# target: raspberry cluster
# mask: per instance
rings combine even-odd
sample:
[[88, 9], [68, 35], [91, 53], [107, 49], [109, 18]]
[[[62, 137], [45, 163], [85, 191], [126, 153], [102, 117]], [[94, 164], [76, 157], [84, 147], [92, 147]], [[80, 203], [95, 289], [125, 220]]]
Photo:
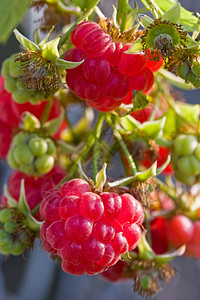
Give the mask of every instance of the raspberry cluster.
[[[0, 119], [0, 141], [1, 145], [0, 150], [0, 158], [5, 159], [7, 155], [12, 139], [12, 137], [17, 130], [20, 124], [22, 115], [26, 110], [34, 115], [40, 120], [47, 104], [47, 101], [42, 101], [35, 105], [33, 105], [28, 102], [23, 104], [19, 104], [14, 101], [11, 94], [6, 91], [5, 86], [5, 81], [4, 77], [0, 76], [0, 112], [1, 110]], [[49, 115], [48, 120], [54, 119], [59, 116], [60, 112], [60, 107], [58, 101], [55, 99], [53, 102]], [[63, 123], [61, 127], [54, 137], [59, 138], [60, 130], [65, 128], [66, 124]]]
[[105, 32], [99, 25], [91, 21], [86, 21], [79, 24], [72, 33], [71, 40], [75, 47], [67, 51], [64, 56], [64, 59], [70, 61], [80, 61], [84, 59], [84, 63], [74, 69], [67, 70], [66, 80], [69, 87], [78, 97], [86, 101], [91, 106], [101, 111], [110, 111], [119, 106], [123, 103], [128, 104], [132, 103], [132, 90], [141, 90], [145, 93], [149, 91], [153, 85], [154, 79], [153, 72], [158, 70], [162, 64], [162, 60], [155, 62], [148, 60], [143, 53], [127, 54], [123, 52], [127, 51], [133, 44], [128, 44], [124, 45], [120, 42], [113, 42], [112, 37]]
[[177, 179], [178, 180], [188, 185], [191, 185], [196, 183], [199, 182], [200, 178], [200, 144], [196, 136], [189, 134], [180, 134], [174, 141], [174, 150], [172, 156], [172, 163], [174, 170], [174, 174]]
[[22, 172], [31, 176], [41, 176], [51, 171], [53, 167], [55, 162], [54, 158], [56, 151], [56, 147], [52, 139], [48, 138], [44, 138], [35, 133], [21, 132], [14, 136], [8, 155], [7, 159], [8, 163], [13, 169], [22, 171]]
[[114, 265], [120, 258], [122, 254], [135, 248], [139, 241], [141, 234], [141, 230], [139, 226], [144, 221], [144, 213], [141, 205], [131, 194], [125, 194], [119, 195], [115, 193], [104, 192], [100, 194], [92, 193], [89, 185], [85, 180], [79, 179], [74, 179], [63, 184], [60, 190], [55, 190], [45, 198], [43, 200], [40, 207], [40, 215], [45, 221], [42, 226], [40, 232], [44, 249], [51, 254], [59, 256], [62, 261], [62, 268], [65, 272], [80, 275], [84, 273], [95, 274], [103, 271], [106, 267]]

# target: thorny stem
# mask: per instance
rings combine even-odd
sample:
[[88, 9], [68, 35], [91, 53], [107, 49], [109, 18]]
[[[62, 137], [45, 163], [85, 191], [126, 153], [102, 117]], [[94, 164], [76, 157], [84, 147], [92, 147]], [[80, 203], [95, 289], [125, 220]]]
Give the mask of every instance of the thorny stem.
[[108, 115], [107, 120], [108, 124], [109, 124], [113, 131], [113, 133], [115, 137], [119, 143], [127, 159], [131, 169], [132, 173], [132, 175], [136, 175], [135, 174], [137, 171], [137, 169], [134, 161], [125, 143], [124, 142], [122, 137], [118, 130], [116, 128], [115, 123], [114, 125], [110, 117]]
[[58, 185], [59, 187], [70, 178], [74, 175], [78, 168], [79, 161], [82, 161], [86, 156], [93, 146], [95, 142], [96, 138], [96, 136], [100, 135], [101, 130], [103, 122], [105, 117], [103, 113], [100, 113], [98, 117], [97, 121], [92, 134], [89, 137], [87, 142], [83, 148], [82, 152], [80, 153], [73, 164], [73, 166], [69, 170], [67, 175]]

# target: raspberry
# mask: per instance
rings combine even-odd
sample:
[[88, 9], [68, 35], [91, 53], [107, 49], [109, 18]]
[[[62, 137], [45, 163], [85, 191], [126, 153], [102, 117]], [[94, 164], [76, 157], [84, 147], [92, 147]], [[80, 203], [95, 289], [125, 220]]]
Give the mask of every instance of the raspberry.
[[146, 65], [145, 67], [149, 69], [153, 72], [159, 71], [158, 70], [162, 67], [163, 63], [163, 60], [160, 56], [160, 59], [158, 61], [154, 61], [149, 59], [147, 59]]
[[[82, 61], [84, 59], [85, 55], [83, 51], [77, 48], [72, 48], [67, 51], [64, 56], [64, 60], [68, 61], [77, 62]], [[83, 66], [81, 63], [81, 65], [73, 69], [68, 70], [68, 74], [69, 74], [74, 77], [81, 78], [82, 76], [82, 70]]]
[[110, 65], [108, 61], [102, 57], [86, 57], [84, 62], [83, 65], [83, 74], [84, 78], [88, 81], [100, 83], [105, 81], [110, 75], [111, 71]]
[[128, 278], [125, 274], [124, 269], [126, 267], [126, 263], [123, 261], [118, 261], [115, 265], [108, 268], [109, 269], [101, 273], [100, 274], [101, 278], [107, 280], [111, 282], [116, 282], [124, 280], [128, 280]]
[[123, 44], [120, 42], [112, 42], [107, 49], [104, 55], [104, 56], [106, 59], [110, 64], [111, 65], [115, 67], [117, 66], [121, 57], [123, 50], [122, 52]]
[[136, 74], [142, 71], [145, 67], [147, 59], [146, 58], [143, 53], [135, 54], [128, 54], [124, 53], [125, 49], [123, 47], [122, 52], [123, 52], [120, 59], [118, 66], [119, 72], [126, 75], [130, 76], [134, 74]]
[[[106, 192], [99, 195], [91, 191], [88, 183], [84, 180], [77, 178], [67, 182], [62, 185], [60, 190], [55, 190], [44, 198], [40, 207], [40, 214], [44, 220], [41, 230], [41, 238], [44, 244], [44, 249], [48, 252], [58, 255], [62, 260], [62, 269], [66, 272], [76, 275], [89, 274], [95, 274], [101, 272], [108, 266], [114, 265], [120, 258], [121, 254], [136, 247], [139, 241], [141, 234], [141, 230], [139, 226], [143, 221], [144, 215], [141, 205], [134, 197], [128, 194], [119, 195], [115, 193]], [[128, 209], [125, 207], [128, 202]]]
[[74, 45], [79, 48], [82, 49], [82, 47], [83, 41], [86, 35], [96, 29], [98, 29], [100, 28], [99, 25], [91, 21], [87, 21], [80, 23], [74, 30], [71, 35], [71, 40]]
[[161, 254], [165, 253], [168, 249], [168, 241], [166, 229], [166, 221], [165, 219], [161, 217], [157, 217], [155, 220], [151, 221], [150, 225], [151, 231], [152, 248], [156, 254]]
[[127, 78], [123, 75], [119, 73], [114, 73], [109, 76], [108, 81], [104, 82], [103, 87], [103, 94], [107, 97], [109, 97], [115, 100], [121, 100], [126, 97], [129, 91], [129, 86]]

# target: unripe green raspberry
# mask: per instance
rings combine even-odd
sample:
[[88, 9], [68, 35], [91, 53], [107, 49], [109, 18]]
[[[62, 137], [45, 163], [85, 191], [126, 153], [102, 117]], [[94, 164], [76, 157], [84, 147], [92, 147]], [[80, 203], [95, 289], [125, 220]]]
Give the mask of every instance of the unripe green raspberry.
[[16, 85], [16, 80], [14, 78], [10, 77], [6, 77], [5, 81], [5, 85], [4, 85], [6, 90], [11, 93], [13, 93], [17, 90]]
[[178, 181], [179, 181], [187, 185], [192, 185], [196, 183], [196, 176], [187, 176], [183, 174], [177, 170], [175, 170], [174, 175]]
[[32, 138], [29, 142], [29, 146], [33, 154], [37, 157], [39, 157], [43, 155], [47, 152], [48, 146], [45, 140], [39, 137], [35, 138]]
[[174, 150], [177, 155], [182, 156], [187, 156], [192, 154], [195, 150], [198, 144], [198, 141], [196, 137], [192, 135], [188, 135], [182, 134], [177, 137], [174, 142]]
[[12, 219], [12, 214], [10, 209], [9, 208], [5, 208], [1, 210], [0, 213], [0, 222], [2, 223], [6, 223], [11, 221]]
[[32, 164], [24, 165], [20, 165], [19, 169], [21, 172], [31, 176], [36, 175], [37, 177], [37, 174], [35, 172], [35, 167], [33, 162]]
[[26, 90], [22, 90], [16, 89], [12, 94], [13, 100], [16, 102], [21, 104], [26, 102], [29, 101], [30, 97], [31, 97], [30, 92]]
[[46, 154], [53, 155], [56, 153], [56, 147], [54, 143], [51, 139], [46, 139], [47, 146], [48, 146]]
[[20, 165], [28, 165], [32, 163], [34, 159], [34, 156], [30, 149], [28, 145], [22, 144], [19, 145], [15, 147], [17, 148], [14, 148], [14, 158], [16, 162]]
[[16, 78], [23, 72], [20, 70], [20, 62], [17, 61], [16, 63], [13, 59], [11, 59], [9, 65], [9, 73], [11, 77]]
[[3, 61], [1, 72], [2, 76], [4, 77], [8, 77], [9, 75], [9, 70], [10, 58], [7, 58], [7, 59]]
[[45, 174], [49, 172], [50, 172], [54, 165], [54, 157], [46, 154], [42, 156], [37, 158], [35, 162], [35, 164], [36, 168], [39, 173]]
[[22, 84], [18, 78], [16, 81], [16, 86], [18, 90], [23, 90], [24, 91], [25, 90]]
[[7, 162], [11, 168], [15, 170], [19, 169], [19, 165], [16, 161], [14, 157], [14, 150], [16, 149], [10, 149], [7, 156]]
[[177, 75], [183, 79], [186, 80], [187, 78], [187, 77], [189, 70], [189, 66], [188, 62], [183, 62], [183, 63], [178, 65], [177, 70]]
[[187, 77], [188, 81], [192, 83], [195, 87], [200, 87], [200, 78], [193, 73], [191, 72], [190, 71]]
[[11, 252], [12, 255], [18, 255], [22, 254], [22, 253], [24, 249], [24, 245], [19, 241], [15, 241], [12, 247]]
[[189, 155], [191, 156], [184, 156], [179, 158], [177, 162], [177, 165], [178, 169], [182, 174], [187, 176], [196, 175], [200, 172], [200, 163], [197, 158], [193, 155]]
[[16, 230], [16, 223], [15, 222], [11, 220], [11, 221], [8, 222], [4, 224], [4, 230], [9, 233], [14, 233]]
[[195, 150], [195, 153], [194, 153], [198, 160], [200, 161], [200, 145], [199, 143]]
[[13, 246], [13, 241], [9, 238], [5, 238], [7, 239], [3, 239], [0, 244], [0, 252], [5, 255], [9, 255], [11, 250]]
[[21, 132], [16, 135], [14, 137], [12, 141], [12, 145], [15, 146], [22, 144], [26, 144], [28, 140], [28, 136], [23, 132]]
[[7, 239], [9, 239], [9, 234], [2, 229], [0, 229], [0, 245], [1, 243], [1, 242]]

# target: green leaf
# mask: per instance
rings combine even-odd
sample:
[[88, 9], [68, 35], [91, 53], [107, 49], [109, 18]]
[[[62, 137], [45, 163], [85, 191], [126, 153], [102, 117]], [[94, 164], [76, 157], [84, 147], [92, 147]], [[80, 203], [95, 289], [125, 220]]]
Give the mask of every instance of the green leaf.
[[146, 28], [151, 25], [151, 24], [154, 20], [148, 16], [143, 14], [139, 14], [138, 16], [138, 20], [142, 27], [143, 26], [145, 28]]
[[0, 43], [4, 43], [7, 41], [13, 30], [20, 22], [24, 16], [28, 9], [29, 5], [32, 1], [33, 0], [4, 0], [6, 1], [2, 0], [0, 2], [0, 29], [1, 27], [0, 34]]
[[[180, 115], [176, 115], [177, 127], [179, 127], [179, 128], [185, 123], [183, 119], [183, 118], [185, 119], [189, 122], [195, 124], [193, 125], [197, 125], [199, 121], [200, 113], [200, 106], [199, 104], [193, 105], [182, 103], [177, 103], [177, 107], [179, 108], [181, 114]], [[182, 115], [183, 117], [182, 119], [181, 117]]]
[[187, 34], [186, 40], [187, 41], [183, 43], [185, 44], [187, 48], [198, 48], [199, 43], [193, 39], [188, 35]]
[[171, 84], [176, 87], [187, 90], [195, 89], [195, 87], [190, 83], [186, 83], [185, 80], [184, 80], [170, 72], [164, 69], [161, 69], [157, 72], [161, 75]]
[[31, 214], [30, 208], [26, 200], [25, 189], [24, 183], [24, 179], [21, 180], [20, 193], [18, 205], [18, 210], [22, 213], [26, 215], [27, 214]]
[[56, 61], [56, 60], [59, 56], [58, 48], [59, 40], [61, 38], [57, 38], [53, 40], [44, 44], [42, 48], [42, 57], [49, 61]]
[[138, 91], [135, 94], [135, 95], [133, 103], [133, 109], [136, 110], [140, 110], [148, 106], [149, 102], [146, 95], [145, 96], [142, 92]]
[[106, 172], [107, 165], [108, 164], [104, 163], [102, 168], [97, 174], [96, 178], [96, 182], [95, 186], [96, 188], [100, 188], [102, 189], [105, 184], [107, 179]]
[[32, 51], [35, 51], [40, 50], [39, 46], [35, 44], [35, 43], [31, 41], [20, 33], [17, 29], [14, 29], [14, 33], [16, 38], [25, 49], [27, 49], [27, 48]]
[[165, 116], [158, 120], [153, 121], [149, 121], [145, 122], [140, 126], [140, 129], [144, 131], [150, 138], [154, 139], [163, 135], [163, 129], [165, 124], [166, 118]]
[[5, 184], [3, 188], [3, 192], [4, 194], [7, 199], [8, 205], [15, 208], [18, 206], [18, 202], [11, 196], [8, 190], [8, 188], [6, 184]]
[[58, 117], [44, 123], [42, 127], [45, 129], [48, 134], [53, 135], [58, 131], [62, 124], [64, 120], [65, 116], [65, 111], [63, 107], [61, 107], [61, 112], [59, 116]]
[[168, 155], [167, 160], [163, 163], [161, 167], [157, 168], [156, 173], [156, 175], [158, 175], [162, 173], [170, 162], [171, 161], [171, 157], [172, 156]]
[[[162, 10], [158, 4], [156, 0], [141, 0], [141, 1], [145, 6], [148, 10], [152, 12], [155, 18], [158, 18], [162, 16], [163, 15], [163, 11]], [[159, 0], [159, 4], [161, 1], [162, 0]]]
[[122, 33], [125, 29], [127, 15], [128, 9], [129, 0], [118, 0], [117, 15], [117, 20], [120, 25], [120, 29]]
[[63, 70], [68, 69], [72, 69], [80, 65], [84, 62], [84, 58], [82, 61], [78, 62], [73, 62], [64, 60], [60, 58], [58, 58], [55, 63], [58, 68], [58, 69]]
[[[191, 12], [182, 7], [181, 8], [181, 15], [179, 20], [179, 24], [181, 24], [187, 32], [199, 31], [200, 27], [200, 24], [198, 18], [195, 16], [194, 16], [193, 12]], [[164, 13], [174, 6], [174, 2], [171, 0], [164, 1], [158, 0], [154, 0], [156, 3]], [[150, 2], [150, 1], [151, 0], [147, 1]], [[142, 1], [143, 3], [143, 0]]]
[[181, 14], [181, 6], [179, 2], [176, 4], [166, 12], [164, 14], [163, 13], [162, 20], [166, 20], [171, 22], [176, 23], [179, 21]]

